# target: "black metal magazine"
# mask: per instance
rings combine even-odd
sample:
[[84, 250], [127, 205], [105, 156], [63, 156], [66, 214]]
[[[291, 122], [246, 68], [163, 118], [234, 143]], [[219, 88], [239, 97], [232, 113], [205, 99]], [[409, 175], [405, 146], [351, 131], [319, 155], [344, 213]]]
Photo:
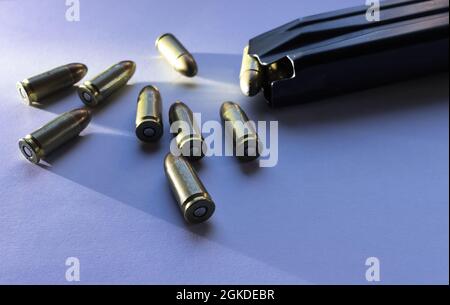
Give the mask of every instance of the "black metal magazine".
[[254, 38], [249, 41], [249, 54], [258, 60], [264, 71], [263, 89], [265, 97], [270, 105], [275, 107], [306, 102], [326, 97], [377, 86], [441, 71], [448, 71], [448, 46], [449, 4], [448, 0], [395, 0], [381, 2], [379, 21], [369, 21], [367, 17], [368, 6], [355, 7], [298, 19]]

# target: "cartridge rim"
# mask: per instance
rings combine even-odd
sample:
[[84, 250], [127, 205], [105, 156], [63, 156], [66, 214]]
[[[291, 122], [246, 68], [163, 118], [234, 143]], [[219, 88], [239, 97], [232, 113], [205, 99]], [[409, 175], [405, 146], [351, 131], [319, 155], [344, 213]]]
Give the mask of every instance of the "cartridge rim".
[[27, 105], [31, 105], [31, 104], [36, 102], [37, 100], [37, 98], [35, 94], [33, 94], [28, 82], [26, 81], [21, 81], [23, 82], [18, 82], [16, 85], [16, 87], [20, 96], [21, 96], [23, 102]]
[[28, 135], [27, 137], [20, 139], [18, 144], [21, 152], [26, 159], [31, 162], [37, 165], [40, 161], [42, 152], [39, 145], [30, 137]]
[[[195, 224], [203, 222], [208, 220], [214, 213], [215, 209], [215, 205], [213, 201], [209, 197], [204, 195], [201, 195], [189, 201], [188, 201], [184, 207], [184, 217], [187, 222]], [[201, 211], [203, 213], [197, 213]]]
[[98, 105], [100, 101], [100, 97], [97, 91], [93, 88], [91, 84], [87, 83], [85, 83], [79, 86], [77, 91], [80, 98], [85, 105], [90, 107], [94, 107]]
[[[146, 142], [153, 142], [158, 140], [162, 137], [163, 131], [162, 125], [156, 120], [152, 119], [149, 119], [142, 122], [137, 126], [136, 131], [136, 135], [141, 141]], [[151, 133], [147, 133], [148, 130]]]

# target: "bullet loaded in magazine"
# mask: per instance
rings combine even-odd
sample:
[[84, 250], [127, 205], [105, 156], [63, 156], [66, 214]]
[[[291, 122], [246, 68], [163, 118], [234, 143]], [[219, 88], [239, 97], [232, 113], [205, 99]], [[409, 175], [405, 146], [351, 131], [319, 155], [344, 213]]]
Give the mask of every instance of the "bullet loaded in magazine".
[[[270, 106], [275, 107], [304, 103], [326, 97], [377, 86], [437, 72], [448, 70], [448, 44], [449, 6], [447, 0], [394, 0], [381, 3], [379, 20], [368, 20], [366, 5], [298, 19], [252, 39], [244, 49], [240, 74], [240, 89], [245, 96], [256, 96], [261, 90]], [[168, 108], [168, 120], [171, 125], [178, 124], [187, 128], [176, 128], [174, 135], [178, 156], [169, 153], [164, 159], [164, 172], [185, 220], [190, 223], [199, 223], [208, 220], [215, 212], [215, 204], [190, 162], [198, 161], [204, 157], [206, 152], [205, 142], [191, 109], [183, 102], [177, 101]], [[31, 163], [38, 163], [53, 151], [80, 134], [90, 122], [92, 109], [106, 102], [109, 97], [124, 87], [135, 73], [136, 64], [130, 60], [117, 63], [95, 77], [78, 86], [78, 94], [85, 107], [64, 113], [47, 124], [19, 140], [19, 150]], [[45, 104], [47, 98], [57, 92], [69, 89], [86, 75], [88, 69], [84, 64], [71, 63], [24, 80], [17, 85], [20, 96], [28, 105]], [[259, 158], [262, 146], [256, 130], [249, 125], [250, 120], [242, 107], [233, 102], [228, 101], [223, 103], [219, 111], [223, 124], [230, 127], [233, 137], [235, 154], [240, 161], [249, 162]], [[143, 87], [138, 96], [136, 108], [135, 133], [137, 138], [143, 142], [156, 142], [163, 136], [163, 93], [153, 85]], [[156, 49], [175, 71], [187, 77], [197, 76], [198, 67], [194, 57], [173, 34], [167, 33], [160, 36], [156, 41]]]
[[448, 46], [449, 4], [448, 0], [413, 1], [409, 0], [381, 1], [379, 21], [367, 19], [368, 6], [360, 6], [298, 19], [251, 39], [248, 46], [244, 51], [240, 80], [243, 93], [249, 96], [256, 95], [261, 89], [269, 105], [275, 107], [303, 103], [322, 98], [377, 86], [441, 71], [448, 71]]

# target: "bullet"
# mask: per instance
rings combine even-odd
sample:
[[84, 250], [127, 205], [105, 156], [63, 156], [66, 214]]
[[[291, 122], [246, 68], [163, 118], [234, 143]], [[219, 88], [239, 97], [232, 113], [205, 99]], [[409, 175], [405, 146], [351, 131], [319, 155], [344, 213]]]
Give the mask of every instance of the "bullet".
[[182, 74], [187, 77], [192, 77], [196, 75], [198, 70], [196, 61], [193, 56], [181, 43], [173, 34], [167, 33], [160, 36], [156, 41], [156, 47], [159, 52], [174, 69], [178, 72]]
[[243, 94], [247, 96], [253, 96], [257, 94], [261, 90], [262, 84], [262, 76], [263, 78], [261, 66], [256, 58], [249, 55], [248, 52], [249, 47], [247, 45], [244, 49], [242, 63], [240, 73], [240, 87]]
[[[202, 158], [206, 152], [206, 146], [199, 127], [194, 120], [192, 111], [187, 105], [180, 101], [178, 101], [171, 105], [169, 112], [169, 121], [171, 125], [171, 130], [176, 127], [177, 132], [174, 134], [177, 147], [182, 155], [192, 161], [197, 160]], [[174, 126], [171, 124], [178, 124]]]
[[253, 124], [250, 124], [246, 114], [238, 104], [231, 102], [224, 102], [221, 107], [220, 114], [226, 128], [232, 128], [233, 136], [233, 145], [236, 157], [242, 161], [251, 161], [260, 157], [260, 147], [262, 147], [260, 143], [259, 138]]
[[159, 140], [163, 134], [162, 111], [162, 105], [161, 96], [157, 88], [153, 86], [146, 86], [140, 91], [137, 103], [136, 126], [136, 136], [142, 141], [147, 142], [151, 142]]
[[79, 133], [86, 128], [90, 121], [91, 117], [89, 110], [81, 108], [64, 113], [37, 130], [19, 140], [19, 149], [28, 161], [36, 164], [57, 148], [80, 134]]
[[264, 79], [267, 84], [272, 84], [272, 81], [273, 82], [285, 79], [291, 78], [294, 76], [294, 72], [292, 64], [287, 58], [283, 58], [277, 62], [275, 62], [269, 65], [266, 71], [265, 75], [265, 79]]
[[71, 87], [82, 79], [86, 74], [88, 69], [85, 64], [77, 63], [69, 63], [71, 64], [64, 65], [43, 73], [24, 80], [17, 83], [17, 89], [23, 101], [29, 105], [40, 102], [45, 98], [57, 92]]
[[134, 73], [137, 65], [132, 61], [122, 61], [112, 66], [89, 81], [87, 81], [78, 87], [78, 94], [83, 103], [88, 106], [95, 107], [112, 94], [121, 88], [125, 86]]
[[169, 153], [166, 157], [164, 164], [165, 172], [174, 195], [186, 221], [190, 223], [200, 223], [209, 219], [215, 211], [215, 205], [207, 191], [194, 170], [187, 160], [183, 156], [177, 157]]

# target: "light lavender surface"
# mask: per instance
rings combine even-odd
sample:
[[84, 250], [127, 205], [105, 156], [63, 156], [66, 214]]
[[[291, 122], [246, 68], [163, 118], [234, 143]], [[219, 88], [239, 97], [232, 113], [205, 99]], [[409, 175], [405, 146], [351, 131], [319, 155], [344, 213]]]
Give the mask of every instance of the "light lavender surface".
[[[65, 1], [4, 1], [0, 2], [0, 115], [0, 283], [67, 283], [65, 262], [68, 257], [78, 257], [81, 264], [81, 283], [240, 284], [276, 283], [350, 283], [365, 284], [366, 258], [376, 256], [381, 260], [381, 283], [448, 283], [449, 275], [449, 142], [448, 73], [331, 99], [310, 105], [271, 111], [261, 97], [245, 98], [239, 91], [238, 78], [242, 49], [250, 38], [298, 17], [365, 3], [359, 0], [287, 1], [131, 1], [81, 0], [81, 21], [67, 23]], [[183, 100], [206, 119], [219, 119], [219, 107], [224, 100], [239, 102], [253, 120], [279, 120], [279, 164], [273, 168], [258, 168], [251, 164], [243, 166], [230, 157], [205, 158], [196, 168], [217, 205], [216, 213], [209, 222], [198, 226], [186, 226], [172, 197], [163, 172], [163, 159], [169, 148], [167, 114], [170, 104], [178, 99]], [[23, 159], [17, 148], [18, 139], [63, 112], [82, 105], [74, 91], [61, 95], [46, 107], [39, 109], [22, 104], [14, 86], [17, 81], [65, 63], [82, 62], [89, 66], [88, 79], [112, 64], [125, 59], [137, 61], [137, 71], [130, 84], [94, 115], [92, 123], [77, 141], [65, 147], [50, 159], [50, 167], [34, 166]], [[142, 146], [133, 135], [137, 93], [146, 84], [158, 85], [164, 102], [165, 134], [159, 145]], [[191, 80], [176, 74], [159, 57], [154, 47], [156, 37], [165, 32], [173, 32], [195, 56], [199, 65], [199, 76]]]

